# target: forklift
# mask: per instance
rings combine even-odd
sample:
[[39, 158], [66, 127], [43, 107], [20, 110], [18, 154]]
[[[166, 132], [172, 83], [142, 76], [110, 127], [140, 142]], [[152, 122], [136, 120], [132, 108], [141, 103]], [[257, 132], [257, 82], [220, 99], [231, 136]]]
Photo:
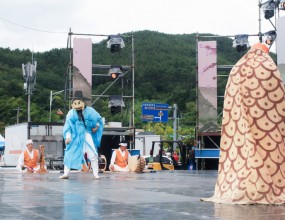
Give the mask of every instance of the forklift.
[[[183, 169], [187, 170], [186, 157], [186, 146], [180, 141], [152, 141], [152, 148], [150, 154], [150, 156], [148, 162], [148, 169], [157, 170], [166, 170]], [[182, 157], [181, 163], [178, 163], [174, 160], [173, 155], [173, 146], [176, 142], [178, 146], [180, 151], [181, 159]], [[168, 143], [170, 145], [170, 149], [169, 150], [171, 155], [172, 163], [168, 160], [164, 158], [162, 154], [164, 149], [163, 147], [164, 143]], [[160, 148], [159, 153], [157, 156], [153, 156], [154, 149], [155, 145], [155, 143], [159, 143]]]

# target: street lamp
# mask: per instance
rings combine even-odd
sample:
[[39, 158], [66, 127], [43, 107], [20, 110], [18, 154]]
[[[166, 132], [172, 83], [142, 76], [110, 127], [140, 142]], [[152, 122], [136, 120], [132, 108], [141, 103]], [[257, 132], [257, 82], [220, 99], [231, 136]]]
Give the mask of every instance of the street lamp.
[[51, 110], [52, 102], [55, 96], [65, 91], [66, 90], [61, 90], [57, 92], [55, 92], [53, 93], [51, 89], [50, 94], [50, 107], [49, 118], [49, 122], [51, 122]]

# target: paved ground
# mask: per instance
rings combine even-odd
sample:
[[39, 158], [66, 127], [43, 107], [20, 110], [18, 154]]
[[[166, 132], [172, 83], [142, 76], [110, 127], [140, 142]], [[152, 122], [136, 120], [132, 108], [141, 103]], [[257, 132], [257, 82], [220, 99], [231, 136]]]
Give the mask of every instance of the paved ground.
[[48, 174], [17, 174], [12, 169], [0, 168], [0, 220], [11, 219], [15, 220], [26, 219], [108, 219], [126, 219], [130, 220], [137, 219], [162, 219], [166, 220], [171, 219], [189, 219], [193, 220], [200, 219], [249, 220], [285, 220], [285, 206], [265, 206], [225, 205], [206, 202], [201, 202], [199, 198], [212, 196], [217, 175], [217, 171], [160, 171], [153, 173], [134, 174], [128, 173], [117, 173], [113, 174], [109, 173], [101, 174], [101, 178], [99, 181], [93, 180], [91, 173], [72, 173], [69, 180], [61, 180], [57, 177], [61, 174], [50, 171]]

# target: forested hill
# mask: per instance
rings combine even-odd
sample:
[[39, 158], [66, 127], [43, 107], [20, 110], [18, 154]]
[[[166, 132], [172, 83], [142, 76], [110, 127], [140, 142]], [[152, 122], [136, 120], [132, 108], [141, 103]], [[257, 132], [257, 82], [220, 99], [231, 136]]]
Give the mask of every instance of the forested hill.
[[[150, 31], [139, 31], [132, 33], [134, 36], [135, 60], [135, 78], [136, 120], [140, 126], [140, 106], [143, 101], [153, 101], [161, 103], [177, 104], [179, 109], [179, 114], [184, 116], [185, 120], [184, 123], [190, 125], [195, 121], [195, 110], [196, 82], [196, 34], [173, 35]], [[23, 122], [27, 121], [27, 96], [23, 88], [24, 79], [22, 73], [22, 65], [31, 61], [32, 53], [30, 50], [11, 50], [8, 48], [0, 48], [0, 77], [1, 81], [0, 94], [0, 133], [3, 133], [4, 126], [16, 123], [16, 117], [17, 113], [15, 109], [19, 107], [23, 109], [20, 113], [18, 121]], [[49, 116], [49, 106], [50, 91], [59, 91], [64, 89], [65, 76], [68, 72], [67, 70], [69, 62], [69, 49], [53, 49], [46, 52], [33, 54], [34, 59], [37, 60], [37, 76], [35, 90], [31, 98], [31, 120], [37, 122], [48, 122]], [[93, 45], [93, 63], [104, 64], [110, 64], [119, 63], [123, 65], [131, 65], [131, 59], [130, 48], [131, 43], [129, 39], [125, 40], [126, 48], [124, 48], [117, 54], [111, 54], [109, 49], [106, 48], [106, 40]], [[217, 40], [218, 64], [234, 64], [241, 56], [232, 46], [232, 40], [227, 38], [221, 38], [211, 39], [210, 40]], [[52, 108], [52, 121], [60, 121], [62, 116], [54, 114], [58, 108], [63, 109], [63, 96], [56, 96], [53, 101]], [[110, 120], [118, 115], [112, 116], [110, 113], [107, 105], [107, 101], [102, 100], [99, 105], [94, 106], [104, 116]], [[102, 80], [93, 79], [93, 93], [98, 93], [107, 86], [109, 82]], [[114, 93], [117, 91], [110, 91]]]

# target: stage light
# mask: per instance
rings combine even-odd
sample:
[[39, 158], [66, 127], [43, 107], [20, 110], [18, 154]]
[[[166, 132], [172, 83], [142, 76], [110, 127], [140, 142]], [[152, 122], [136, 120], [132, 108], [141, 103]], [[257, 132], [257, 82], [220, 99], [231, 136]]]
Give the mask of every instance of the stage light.
[[282, 0], [279, 5], [279, 9], [281, 10], [285, 10], [285, 0]]
[[246, 34], [242, 35], [236, 35], [234, 40], [233, 43], [233, 47], [236, 48], [237, 51], [240, 52], [247, 50], [247, 49], [249, 46], [248, 39], [248, 35], [244, 35]]
[[111, 48], [111, 52], [114, 53], [120, 51], [120, 49], [125, 47], [125, 45], [123, 39], [118, 35], [111, 35], [108, 37], [109, 41], [107, 43], [107, 48]]
[[272, 0], [270, 0], [262, 4], [262, 11], [263, 9], [265, 19], [269, 19], [273, 17], [274, 16], [274, 12], [276, 7], [276, 3]]
[[122, 97], [123, 96], [115, 95], [110, 95], [109, 97], [109, 101], [108, 108], [109, 106], [111, 110], [111, 114], [113, 114], [113, 115], [118, 113], [121, 112], [121, 108], [126, 106], [125, 105]]
[[113, 114], [113, 115], [121, 112], [121, 106], [113, 106], [109, 109], [111, 109], [111, 114]]
[[112, 80], [116, 80], [117, 78], [121, 76], [121, 74], [123, 74], [122, 70], [122, 66], [117, 65], [112, 65], [110, 70], [109, 68], [109, 70], [108, 75], [110, 76]]
[[264, 38], [265, 38], [264, 42], [268, 45], [272, 45], [275, 40], [277, 36], [277, 35], [276, 31], [272, 30], [273, 31], [269, 31], [263, 34]]

